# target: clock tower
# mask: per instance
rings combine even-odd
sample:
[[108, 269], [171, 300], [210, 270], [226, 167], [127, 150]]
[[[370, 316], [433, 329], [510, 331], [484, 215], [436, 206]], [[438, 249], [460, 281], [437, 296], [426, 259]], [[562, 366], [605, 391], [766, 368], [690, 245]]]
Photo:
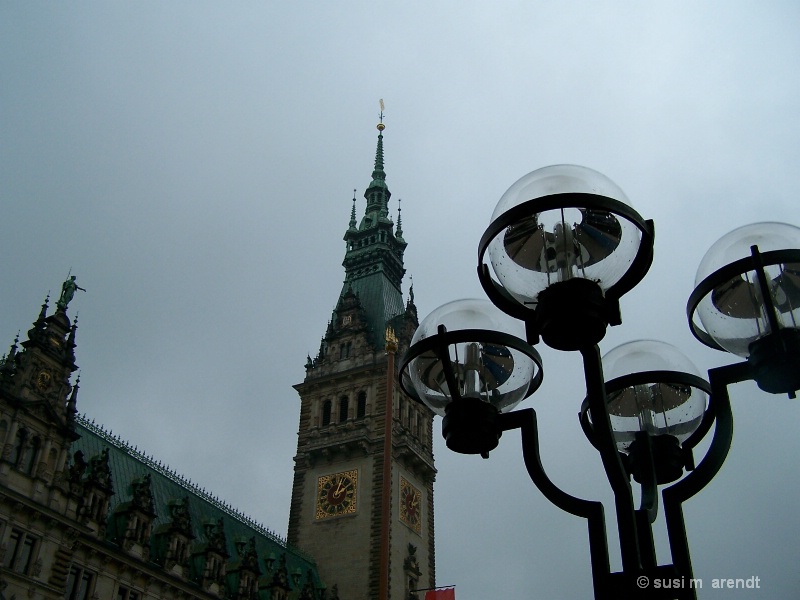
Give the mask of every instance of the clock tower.
[[380, 124], [371, 183], [365, 192], [366, 210], [358, 223], [355, 197], [349, 223], [345, 234], [344, 283], [316, 357], [307, 359], [305, 381], [295, 386], [300, 396], [300, 422], [287, 541], [315, 556], [321, 578], [329, 587], [329, 598], [345, 600], [406, 600], [417, 597], [416, 590], [435, 586], [433, 490], [432, 412], [405, 396], [395, 383], [397, 375], [395, 356], [404, 353], [418, 324], [412, 287], [404, 303], [402, 292], [404, 242], [399, 209], [396, 226], [390, 217], [388, 205], [391, 195], [385, 181], [383, 142], [384, 123]]

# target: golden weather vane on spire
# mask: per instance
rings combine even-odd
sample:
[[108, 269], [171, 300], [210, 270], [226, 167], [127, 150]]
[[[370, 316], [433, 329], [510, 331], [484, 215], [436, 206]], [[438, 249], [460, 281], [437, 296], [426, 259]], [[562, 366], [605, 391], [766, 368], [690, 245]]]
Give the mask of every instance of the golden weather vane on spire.
[[384, 112], [384, 108], [385, 108], [383, 99], [379, 99], [380, 111], [380, 116], [379, 114], [380, 121], [377, 127], [378, 130], [382, 132], [385, 128], [385, 126], [383, 123]]

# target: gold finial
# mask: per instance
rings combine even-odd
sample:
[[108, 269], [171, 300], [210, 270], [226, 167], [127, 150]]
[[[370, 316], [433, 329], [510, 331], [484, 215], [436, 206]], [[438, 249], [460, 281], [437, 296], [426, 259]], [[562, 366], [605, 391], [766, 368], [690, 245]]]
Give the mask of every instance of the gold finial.
[[377, 129], [381, 132], [385, 129], [385, 125], [383, 123], [384, 102], [381, 98], [379, 101], [380, 107], [380, 111], [381, 111], [379, 116], [380, 120], [379, 124], [377, 125]]
[[386, 350], [393, 353], [397, 351], [398, 345], [398, 340], [392, 327], [387, 325], [385, 336], [386, 346]]

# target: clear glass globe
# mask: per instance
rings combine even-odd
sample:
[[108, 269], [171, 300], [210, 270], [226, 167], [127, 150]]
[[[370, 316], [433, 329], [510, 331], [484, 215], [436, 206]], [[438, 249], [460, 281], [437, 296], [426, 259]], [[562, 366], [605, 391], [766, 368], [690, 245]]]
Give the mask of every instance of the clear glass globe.
[[[706, 395], [703, 391], [688, 385], [657, 381], [650, 383], [632, 386], [608, 394], [608, 412], [619, 451], [627, 451], [637, 432], [645, 431], [651, 435], [674, 435], [681, 443], [696, 430], [702, 420], [706, 407]], [[602, 359], [606, 382], [630, 374], [648, 371], [674, 371], [700, 376], [699, 372], [693, 363], [675, 347], [663, 342], [651, 340], [638, 340], [621, 345], [608, 352]]]
[[[529, 213], [514, 222], [492, 240], [487, 249], [492, 267], [503, 287], [522, 304], [534, 303], [540, 292], [556, 282], [574, 278], [583, 278], [596, 281], [604, 291], [618, 281], [628, 269], [636, 256], [641, 242], [641, 233], [635, 224], [609, 211], [581, 206], [581, 196], [576, 196], [570, 207], [539, 211], [534, 204]], [[574, 165], [554, 165], [535, 170], [515, 182], [501, 198], [492, 216], [492, 223], [511, 209], [531, 200], [569, 194], [587, 194], [616, 200], [630, 206], [628, 198], [616, 184], [603, 175], [591, 169]]]
[[[447, 348], [460, 396], [478, 398], [494, 405], [501, 413], [513, 409], [526, 395], [535, 374], [536, 364], [531, 357], [516, 349], [504, 345], [483, 340], [478, 336], [465, 342], [449, 344]], [[439, 334], [439, 325], [444, 325], [448, 333], [469, 329], [476, 329], [505, 333], [521, 338], [524, 334], [523, 324], [509, 317], [494, 307], [488, 300], [464, 299], [448, 303], [434, 310], [420, 324], [411, 342], [411, 349], [416, 343]], [[453, 395], [446, 380], [442, 362], [434, 350], [429, 350], [411, 360], [404, 375], [416, 391], [420, 399], [436, 413], [444, 417], [446, 407], [452, 400]]]
[[[748, 357], [751, 343], [771, 333], [771, 325], [765, 309], [762, 293], [755, 270], [746, 270], [718, 285], [699, 302], [696, 312], [705, 331], [724, 349], [739, 356]], [[700, 263], [695, 280], [696, 286], [713, 273], [729, 264], [752, 255], [751, 246], [757, 246], [760, 253], [777, 250], [800, 249], [800, 228], [788, 224], [773, 222], [766, 222], [743, 226], [726, 234], [711, 247]], [[765, 265], [770, 296], [776, 309], [778, 322], [781, 328], [797, 328], [800, 321], [800, 263]]]

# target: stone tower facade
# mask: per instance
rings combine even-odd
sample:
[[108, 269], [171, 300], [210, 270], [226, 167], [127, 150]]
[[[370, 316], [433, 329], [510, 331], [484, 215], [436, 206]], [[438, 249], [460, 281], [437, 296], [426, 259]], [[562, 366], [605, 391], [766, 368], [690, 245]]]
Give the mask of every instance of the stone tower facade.
[[388, 213], [390, 195], [385, 179], [383, 148], [384, 123], [380, 123], [372, 180], [364, 195], [367, 202], [364, 216], [357, 222], [355, 197], [345, 240], [345, 281], [316, 358], [307, 360], [305, 381], [295, 386], [301, 398], [297, 452], [287, 541], [314, 556], [321, 576], [342, 600], [406, 600], [417, 597], [416, 591], [435, 586], [433, 481], [435, 476], [432, 448], [432, 412], [403, 395], [396, 384], [397, 366], [395, 361], [407, 348], [418, 323], [412, 288], [405, 303], [401, 291], [405, 247], [399, 211], [396, 227]]

